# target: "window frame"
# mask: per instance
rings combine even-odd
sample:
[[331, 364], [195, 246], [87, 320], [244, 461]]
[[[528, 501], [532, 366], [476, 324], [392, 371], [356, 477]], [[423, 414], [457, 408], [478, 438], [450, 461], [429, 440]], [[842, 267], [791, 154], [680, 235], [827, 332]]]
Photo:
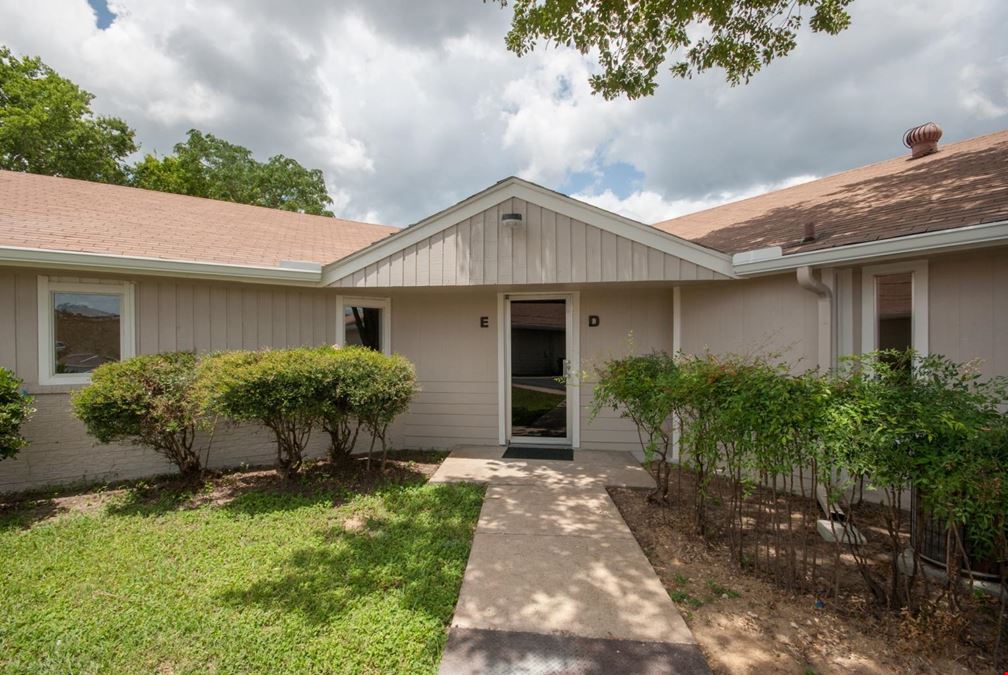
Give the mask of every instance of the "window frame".
[[103, 294], [120, 296], [120, 361], [136, 356], [135, 301], [135, 285], [128, 281], [68, 281], [39, 276], [37, 281], [38, 299], [37, 305], [38, 317], [38, 357], [40, 385], [79, 385], [91, 383], [91, 373], [56, 373], [53, 293], [59, 292]]
[[347, 346], [345, 328], [345, 311], [347, 307], [360, 307], [381, 310], [381, 332], [380, 336], [381, 344], [381, 352], [387, 355], [391, 355], [391, 298], [355, 297], [341, 296], [339, 304], [338, 317], [338, 323], [336, 328], [337, 342], [341, 347]]
[[877, 292], [876, 277], [894, 274], [911, 273], [911, 336], [913, 349], [922, 356], [929, 354], [928, 277], [928, 260], [914, 260], [862, 267], [862, 321], [861, 352], [866, 353], [878, 349], [877, 310], [876, 304]]

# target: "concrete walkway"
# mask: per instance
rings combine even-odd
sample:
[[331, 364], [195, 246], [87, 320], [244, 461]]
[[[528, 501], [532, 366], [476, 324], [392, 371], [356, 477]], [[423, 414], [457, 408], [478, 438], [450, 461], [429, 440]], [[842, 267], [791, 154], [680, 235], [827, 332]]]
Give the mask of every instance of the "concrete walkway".
[[431, 482], [472, 481], [489, 484], [441, 665], [441, 673], [706, 673], [710, 672], [693, 636], [604, 488], [608, 486], [648, 487], [654, 483], [630, 454], [598, 451], [575, 451], [574, 462], [501, 459], [502, 448], [465, 448], [453, 452], [434, 475]]

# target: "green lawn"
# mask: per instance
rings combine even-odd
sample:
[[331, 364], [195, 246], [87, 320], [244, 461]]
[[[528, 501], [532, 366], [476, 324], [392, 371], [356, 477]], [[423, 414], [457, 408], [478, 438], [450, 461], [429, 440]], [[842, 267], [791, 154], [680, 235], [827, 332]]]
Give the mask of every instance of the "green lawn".
[[566, 396], [566, 392], [549, 392], [527, 388], [520, 386], [512, 386], [512, 422], [516, 425], [525, 426], [534, 424], [540, 417], [564, 402]]
[[23, 511], [0, 516], [0, 672], [430, 672], [436, 669], [465, 566], [482, 499], [482, 488], [470, 485], [430, 485], [390, 482], [367, 488], [368, 494], [336, 493], [328, 489], [292, 491], [248, 489], [226, 502], [190, 507], [176, 495], [145, 502], [125, 494], [91, 513], [68, 514], [31, 524]]

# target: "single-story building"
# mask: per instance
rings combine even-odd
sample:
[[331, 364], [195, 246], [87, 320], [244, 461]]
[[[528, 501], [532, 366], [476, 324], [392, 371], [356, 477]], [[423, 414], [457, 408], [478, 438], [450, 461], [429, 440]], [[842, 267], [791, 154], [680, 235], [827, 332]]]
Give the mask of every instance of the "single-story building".
[[[912, 154], [653, 225], [642, 224], [514, 177], [506, 179], [411, 226], [402, 229], [123, 187], [0, 171], [0, 365], [13, 370], [36, 399], [37, 413], [24, 430], [30, 443], [16, 458], [0, 462], [0, 492], [79, 480], [130, 478], [171, 469], [152, 451], [93, 442], [69, 411], [68, 396], [99, 363], [143, 353], [357, 343], [403, 354], [416, 364], [420, 389], [410, 410], [396, 422], [391, 437], [395, 447], [450, 447], [462, 444], [563, 444], [578, 449], [639, 450], [633, 426], [611, 412], [590, 420], [592, 364], [613, 355], [651, 351], [779, 352], [797, 369], [832, 367], [840, 356], [883, 346], [942, 353], [956, 360], [980, 359], [985, 374], [1008, 374], [1008, 135], [1006, 131], [936, 148], [927, 133]], [[211, 466], [272, 462], [272, 439], [256, 429], [219, 430], [210, 458]], [[317, 433], [313, 451], [323, 453], [326, 439]]]

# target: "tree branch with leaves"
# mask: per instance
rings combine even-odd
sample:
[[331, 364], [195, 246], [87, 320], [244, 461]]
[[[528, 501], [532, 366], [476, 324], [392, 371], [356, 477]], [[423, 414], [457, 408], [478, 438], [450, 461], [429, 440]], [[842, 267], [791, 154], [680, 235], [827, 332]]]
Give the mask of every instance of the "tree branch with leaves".
[[745, 83], [763, 67], [792, 52], [797, 45], [798, 32], [806, 22], [813, 32], [835, 35], [851, 25], [847, 6], [854, 0], [509, 0], [499, 0], [502, 7], [513, 7], [512, 26], [505, 40], [508, 49], [520, 57], [533, 51], [541, 42], [574, 48], [584, 55], [596, 55], [601, 71], [589, 77], [593, 91], [610, 100], [622, 95], [634, 99], [654, 94], [661, 65], [671, 58], [670, 73], [684, 79], [717, 67], [724, 70], [727, 81], [733, 85]]

